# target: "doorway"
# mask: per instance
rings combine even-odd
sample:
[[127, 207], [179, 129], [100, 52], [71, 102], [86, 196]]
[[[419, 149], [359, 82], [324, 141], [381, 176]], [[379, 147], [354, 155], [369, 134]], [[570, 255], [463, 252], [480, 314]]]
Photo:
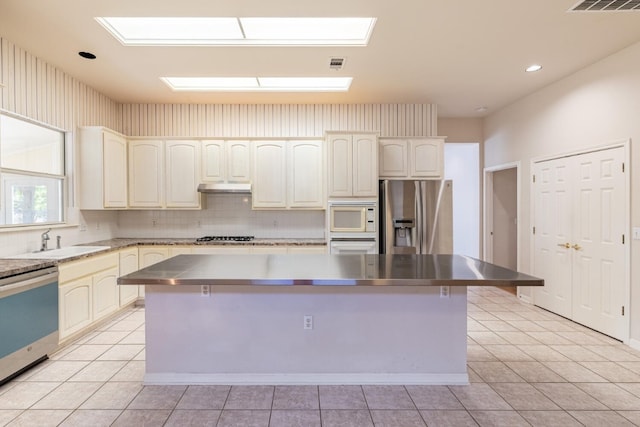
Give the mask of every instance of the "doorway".
[[[518, 199], [519, 183], [519, 165], [516, 163], [485, 169], [485, 260], [492, 263], [514, 270], [519, 269], [518, 254], [518, 229], [519, 207]], [[513, 294], [517, 294], [517, 287], [513, 286], [500, 287]]]
[[480, 247], [480, 174], [479, 143], [445, 143], [445, 179], [453, 180], [453, 253], [479, 258]]

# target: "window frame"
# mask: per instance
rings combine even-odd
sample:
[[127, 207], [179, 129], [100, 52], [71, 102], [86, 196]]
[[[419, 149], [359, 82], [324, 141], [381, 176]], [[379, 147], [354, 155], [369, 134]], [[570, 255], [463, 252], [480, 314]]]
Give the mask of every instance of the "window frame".
[[[0, 231], [4, 231], [25, 228], [59, 227], [68, 225], [69, 205], [69, 164], [73, 159], [68, 155], [70, 150], [69, 133], [62, 129], [19, 115], [0, 109], [0, 116], [5, 116], [15, 120], [23, 121], [31, 125], [45, 128], [59, 133], [61, 137], [59, 155], [60, 156], [61, 174], [55, 174], [3, 167], [0, 159], [0, 212], [2, 212], [2, 217], [0, 217]], [[37, 222], [13, 224], [4, 223], [7, 215], [12, 215], [12, 207], [5, 207], [5, 193], [4, 182], [2, 176], [7, 174], [28, 178], [43, 178], [53, 180], [58, 180], [60, 184], [60, 193], [58, 197], [58, 201], [60, 214], [60, 221], [55, 221]], [[2, 141], [0, 137], [0, 148]]]

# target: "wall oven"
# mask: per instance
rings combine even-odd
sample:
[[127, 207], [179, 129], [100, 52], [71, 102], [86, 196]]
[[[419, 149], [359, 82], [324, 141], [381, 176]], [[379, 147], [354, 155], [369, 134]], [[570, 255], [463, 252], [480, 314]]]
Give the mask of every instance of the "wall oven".
[[327, 213], [327, 228], [329, 232], [329, 249], [331, 254], [378, 254], [377, 239], [377, 203], [373, 201], [351, 200], [335, 200], [329, 201]]

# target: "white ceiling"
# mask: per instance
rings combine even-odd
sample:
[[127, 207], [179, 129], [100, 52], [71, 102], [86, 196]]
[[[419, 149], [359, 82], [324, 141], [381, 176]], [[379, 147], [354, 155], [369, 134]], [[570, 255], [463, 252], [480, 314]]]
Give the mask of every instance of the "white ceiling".
[[[577, 0], [325, 0], [319, 1], [279, 0], [0, 0], [0, 35], [91, 86], [120, 103], [437, 103], [440, 117], [470, 117], [486, 115], [534, 91], [640, 40], [640, 12], [567, 13]], [[378, 19], [368, 47], [124, 47], [92, 18], [99, 16], [372, 16]], [[159, 80], [161, 76], [348, 76], [355, 78], [347, 93], [175, 93]], [[347, 61], [342, 71], [329, 71], [328, 64], [331, 56], [346, 56]], [[539, 73], [524, 73], [524, 67], [538, 62], [545, 67]], [[77, 51], [90, 51], [98, 56], [91, 62], [78, 56]], [[476, 107], [488, 106], [487, 112], [477, 113]]]

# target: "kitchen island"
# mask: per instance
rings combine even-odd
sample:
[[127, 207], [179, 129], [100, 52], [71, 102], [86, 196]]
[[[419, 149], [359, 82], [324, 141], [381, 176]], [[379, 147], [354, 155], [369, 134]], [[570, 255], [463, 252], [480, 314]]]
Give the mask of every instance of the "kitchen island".
[[180, 255], [118, 279], [120, 285], [146, 285], [146, 384], [463, 384], [468, 382], [466, 363], [466, 286], [489, 285], [542, 286], [542, 280], [467, 257], [455, 255]]

